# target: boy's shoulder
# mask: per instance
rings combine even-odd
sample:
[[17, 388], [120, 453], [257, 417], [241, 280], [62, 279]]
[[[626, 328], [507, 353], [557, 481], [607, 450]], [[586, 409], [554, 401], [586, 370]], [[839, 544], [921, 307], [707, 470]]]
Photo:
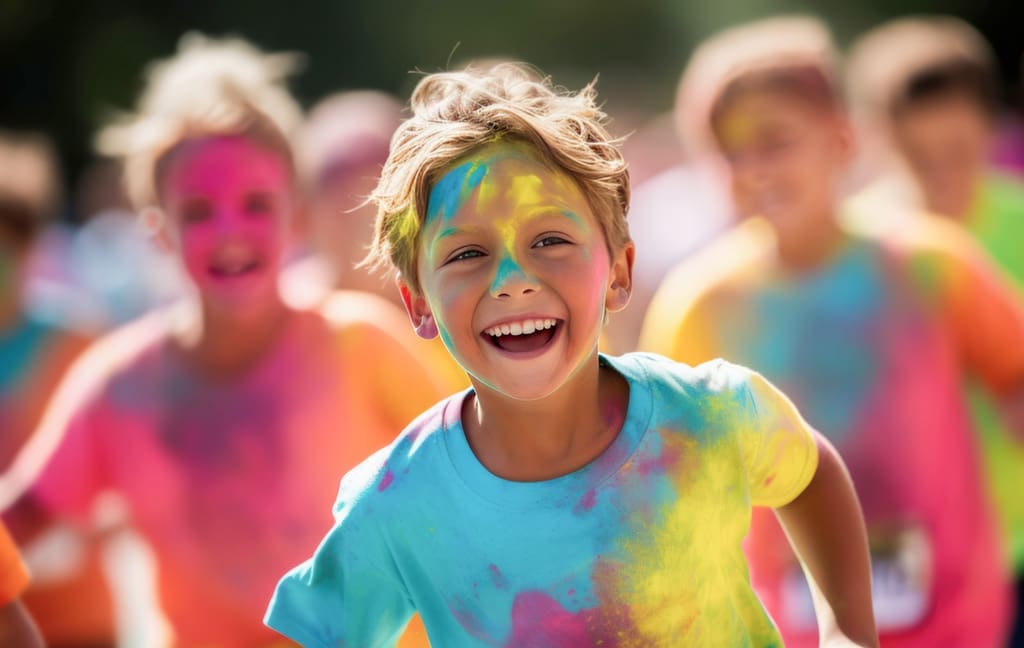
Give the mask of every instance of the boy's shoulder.
[[370, 512], [383, 523], [389, 516], [386, 511], [396, 512], [403, 504], [411, 503], [411, 498], [402, 495], [413, 491], [422, 495], [432, 482], [440, 478], [448, 461], [443, 437], [447, 421], [458, 414], [457, 409], [465, 394], [459, 393], [439, 402], [416, 418], [388, 445], [361, 462], [342, 478], [334, 511], [336, 517], [348, 517], [361, 511]]
[[655, 407], [672, 408], [682, 404], [687, 406], [704, 405], [723, 397], [734, 397], [738, 394], [742, 396], [752, 373], [750, 369], [718, 358], [692, 366], [655, 353], [634, 352], [613, 359], [613, 365], [628, 378], [632, 385], [642, 381], [652, 393]]

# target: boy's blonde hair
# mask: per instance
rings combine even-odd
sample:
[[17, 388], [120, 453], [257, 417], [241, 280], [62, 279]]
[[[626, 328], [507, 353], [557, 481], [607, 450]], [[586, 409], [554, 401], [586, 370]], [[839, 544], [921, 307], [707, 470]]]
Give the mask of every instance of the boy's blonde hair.
[[403, 122], [392, 140], [391, 151], [372, 199], [378, 208], [374, 242], [365, 263], [377, 266], [390, 262], [410, 286], [419, 287], [416, 269], [418, 236], [424, 223], [431, 187], [452, 163], [499, 136], [527, 142], [552, 167], [561, 170], [577, 182], [603, 228], [609, 249], [618, 250], [630, 240], [626, 219], [629, 197], [629, 184], [626, 164], [617, 145], [605, 129], [606, 116], [595, 103], [596, 94], [593, 82], [575, 94], [552, 86], [551, 81], [524, 64], [500, 63], [484, 71], [470, 67], [463, 71], [432, 74], [421, 80], [411, 96], [412, 117]]
[[298, 67], [298, 56], [291, 54], [266, 54], [240, 38], [213, 39], [192, 32], [181, 39], [177, 54], [172, 58], [155, 62], [147, 68], [146, 82], [135, 113], [121, 118], [98, 134], [97, 147], [102, 153], [125, 158], [125, 177], [130, 198], [141, 209], [159, 204], [159, 181], [171, 153], [185, 141], [222, 136], [245, 136], [281, 155], [295, 174], [291, 138], [303, 118], [301, 109], [285, 87], [286, 78]]
[[694, 154], [715, 150], [714, 121], [732, 98], [748, 90], [784, 90], [830, 109], [842, 108], [843, 100], [838, 75], [838, 55], [831, 33], [821, 20], [811, 16], [793, 15], [764, 19], [723, 30], [704, 41], [693, 54], [681, 78], [677, 93], [676, 106], [677, 123], [685, 146]]
[[848, 88], [856, 106], [866, 117], [887, 119], [904, 105], [929, 92], [955, 88], [972, 95], [984, 109], [994, 112], [997, 106], [997, 88], [995, 56], [983, 36], [969, 24], [952, 16], [921, 15], [896, 19], [882, 24], [860, 36], [851, 48], [846, 73]]

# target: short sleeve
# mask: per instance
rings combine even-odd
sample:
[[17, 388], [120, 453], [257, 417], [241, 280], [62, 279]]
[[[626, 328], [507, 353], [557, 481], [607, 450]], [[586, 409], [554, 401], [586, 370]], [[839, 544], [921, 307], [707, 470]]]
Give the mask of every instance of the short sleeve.
[[108, 486], [109, 472], [106, 467], [99, 441], [104, 431], [116, 429], [116, 421], [112, 421], [109, 413], [104, 413], [103, 395], [105, 384], [102, 357], [90, 349], [72, 365], [47, 405], [37, 428], [23, 447], [9, 469], [0, 479], [0, 502], [7, 507], [28, 494], [55, 515], [85, 522], [89, 516], [94, 496]]
[[736, 373], [742, 396], [739, 400], [744, 408], [743, 422], [738, 426], [738, 442], [748, 477], [752, 505], [778, 508], [791, 502], [807, 487], [816, 472], [818, 460], [817, 442], [813, 430], [804, 420], [788, 397], [757, 372], [722, 363]]
[[947, 274], [946, 294], [951, 322], [961, 354], [970, 370], [994, 391], [1000, 393], [1019, 387], [1024, 381], [1024, 302], [1007, 277], [998, 270], [987, 256], [964, 236], [958, 245], [952, 245], [943, 260], [951, 266]]
[[14, 601], [22, 595], [28, 586], [29, 582], [29, 573], [15, 544], [4, 526], [0, 523], [0, 606], [6, 605]]
[[345, 647], [373, 648], [394, 646], [414, 613], [414, 608], [379, 534], [373, 530], [374, 522], [361, 511], [361, 493], [347, 489], [344, 481], [336, 508], [336, 523], [310, 559], [288, 572], [277, 585], [264, 620], [266, 625], [306, 647], [338, 648]]

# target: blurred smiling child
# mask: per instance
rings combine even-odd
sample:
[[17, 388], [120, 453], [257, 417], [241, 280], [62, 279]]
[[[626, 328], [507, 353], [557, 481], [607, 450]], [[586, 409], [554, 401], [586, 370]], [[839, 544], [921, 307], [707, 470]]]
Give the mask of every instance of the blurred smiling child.
[[[814, 426], [819, 426], [842, 454], [857, 488], [871, 540], [876, 620], [885, 646], [995, 646], [1001, 641], [1007, 616], [1007, 584], [977, 462], [977, 451], [962, 387], [965, 376], [976, 375], [1017, 419], [1017, 430], [1024, 435], [1024, 310], [981, 252], [959, 232], [942, 223], [924, 219], [886, 240], [841, 226], [838, 203], [854, 149], [852, 132], [837, 85], [831, 39], [824, 25], [812, 18], [776, 18], [738, 27], [713, 37], [698, 50], [690, 66], [728, 59], [705, 116], [707, 136], [728, 165], [736, 206], [748, 221], [668, 276], [648, 311], [640, 346], [689, 363], [722, 357], [755, 367], [789, 394]], [[771, 517], [758, 515], [753, 526], [750, 557], [755, 586], [777, 619], [787, 646], [817, 645], [814, 611], [786, 536]]]
[[252, 647], [277, 641], [259, 621], [278, 575], [329, 527], [327, 512], [338, 475], [382, 445], [444, 391], [417, 359], [398, 310], [380, 309], [382, 301], [352, 292], [332, 301], [329, 313], [293, 310], [283, 303], [276, 287], [297, 206], [295, 168], [288, 137], [300, 113], [283, 84], [288, 58], [263, 54], [240, 40], [213, 41], [193, 34], [183, 39], [178, 55], [151, 68], [136, 116], [103, 135], [104, 144], [125, 154], [131, 191], [162, 244], [178, 256], [194, 287], [194, 304], [153, 314], [99, 341], [74, 368], [50, 408], [36, 442], [18, 461], [12, 478], [26, 480], [46, 465], [31, 495], [55, 513], [85, 520], [98, 493], [110, 489], [125, 498], [132, 522], [152, 545], [158, 567], [159, 599], [181, 645]]

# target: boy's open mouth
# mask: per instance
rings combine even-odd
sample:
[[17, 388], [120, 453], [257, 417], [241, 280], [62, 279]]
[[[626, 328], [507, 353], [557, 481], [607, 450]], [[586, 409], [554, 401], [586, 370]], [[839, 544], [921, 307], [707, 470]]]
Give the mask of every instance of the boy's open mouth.
[[262, 267], [262, 263], [258, 258], [239, 262], [215, 262], [209, 266], [209, 271], [212, 276], [219, 279], [224, 279], [244, 276], [258, 271]]
[[510, 353], [526, 353], [539, 350], [546, 346], [555, 336], [562, 321], [551, 318], [540, 318], [538, 319], [527, 319], [494, 326], [483, 331], [481, 335], [497, 348]]

